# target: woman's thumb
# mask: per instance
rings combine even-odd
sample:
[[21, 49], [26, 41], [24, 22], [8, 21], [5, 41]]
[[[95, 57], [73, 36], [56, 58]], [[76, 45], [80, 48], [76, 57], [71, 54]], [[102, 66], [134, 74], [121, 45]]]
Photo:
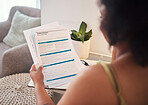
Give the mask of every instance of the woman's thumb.
[[37, 69], [40, 71], [44, 70], [43, 69], [43, 66], [41, 66]]

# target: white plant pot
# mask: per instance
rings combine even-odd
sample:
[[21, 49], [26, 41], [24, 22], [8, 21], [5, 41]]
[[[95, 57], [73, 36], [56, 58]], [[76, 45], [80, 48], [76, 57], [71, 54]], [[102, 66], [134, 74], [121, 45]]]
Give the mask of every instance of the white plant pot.
[[77, 54], [80, 59], [87, 59], [89, 55], [90, 44], [90, 40], [86, 41], [85, 40], [83, 44], [81, 41], [78, 41], [72, 40], [72, 43]]

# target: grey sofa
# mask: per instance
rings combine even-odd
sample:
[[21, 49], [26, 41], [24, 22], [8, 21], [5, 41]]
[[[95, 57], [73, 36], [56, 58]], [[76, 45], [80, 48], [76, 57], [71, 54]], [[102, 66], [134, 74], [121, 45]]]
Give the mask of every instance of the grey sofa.
[[18, 10], [23, 13], [29, 16], [36, 17], [41, 17], [41, 13], [40, 9], [37, 9], [28, 7], [18, 6], [14, 6], [16, 7], [12, 7], [12, 10], [11, 8], [10, 13], [7, 21], [3, 22], [0, 23], [0, 78], [11, 74], [26, 72], [30, 72], [29, 71], [30, 68], [33, 63], [28, 47], [26, 43], [12, 48], [1, 41], [3, 40], [3, 39], [7, 34], [11, 25], [11, 22], [13, 18], [15, 12]]

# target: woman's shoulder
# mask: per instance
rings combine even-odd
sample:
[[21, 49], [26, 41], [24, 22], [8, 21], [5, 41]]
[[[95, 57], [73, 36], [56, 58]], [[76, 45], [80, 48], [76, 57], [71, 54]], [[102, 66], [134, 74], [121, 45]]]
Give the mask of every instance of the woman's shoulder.
[[[108, 78], [106, 75], [105, 71], [104, 71], [102, 66], [99, 64], [91, 66], [85, 68], [83, 72], [80, 73], [70, 85], [65, 94], [63, 98], [65, 98], [67, 100], [68, 97], [70, 103], [67, 103], [73, 105], [79, 104], [83, 105], [92, 104], [94, 105], [99, 104], [104, 104], [104, 100], [108, 99], [107, 103], [110, 102], [117, 101], [113, 99], [111, 100], [110, 101], [111, 97], [115, 97], [115, 95], [111, 86], [110, 85]], [[67, 96], [75, 97], [75, 99], [69, 97]], [[111, 95], [107, 95], [110, 93], [111, 93]], [[74, 101], [77, 100], [76, 102]]]
[[104, 76], [105, 78], [106, 74], [104, 70], [104, 69], [101, 64], [97, 64], [95, 65], [94, 65], [87, 67], [83, 70], [84, 71], [80, 73], [77, 78], [78, 80], [82, 80], [82, 82], [85, 82], [83, 80], [85, 80], [86, 81], [87, 79], [87, 84], [89, 82], [97, 84], [94, 82], [104, 81]]
[[104, 85], [100, 83], [104, 82], [102, 81], [106, 82], [105, 81], [106, 74], [103, 68], [100, 64], [95, 64], [97, 65], [94, 65], [87, 67], [80, 73], [79, 74], [73, 82], [74, 83], [78, 84], [77, 85], [85, 87], [85, 89], [91, 89], [89, 88], [94, 89], [95, 89], [98, 84], [100, 84], [102, 85], [100, 86]]

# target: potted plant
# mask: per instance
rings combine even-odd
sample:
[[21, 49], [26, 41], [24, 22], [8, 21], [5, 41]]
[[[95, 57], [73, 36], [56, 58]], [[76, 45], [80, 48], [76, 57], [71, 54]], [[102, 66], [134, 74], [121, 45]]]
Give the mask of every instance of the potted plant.
[[71, 37], [74, 48], [80, 59], [84, 59], [88, 58], [89, 54], [90, 44], [90, 39], [92, 36], [92, 28], [90, 31], [86, 32], [87, 28], [87, 25], [83, 20], [79, 28], [79, 32], [75, 30], [71, 30], [72, 34], [71, 32]]

